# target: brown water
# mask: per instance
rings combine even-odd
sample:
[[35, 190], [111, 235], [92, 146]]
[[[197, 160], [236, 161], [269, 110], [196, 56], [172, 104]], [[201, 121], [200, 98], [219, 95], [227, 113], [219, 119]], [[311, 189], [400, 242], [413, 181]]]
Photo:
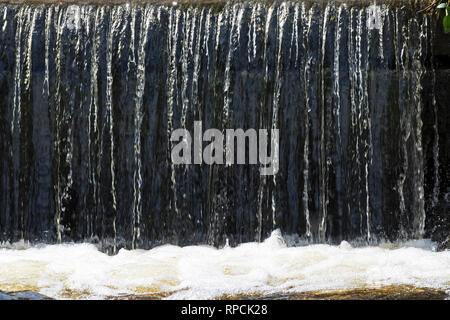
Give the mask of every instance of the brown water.
[[[314, 291], [295, 294], [283, 294], [283, 293], [267, 295], [268, 294], [257, 293], [237, 295], [225, 295], [218, 298], [220, 300], [445, 300], [450, 298], [450, 295], [444, 291], [432, 288], [418, 288], [411, 286], [403, 285], [405, 286], [389, 286], [377, 288], [357, 288], [349, 290], [336, 290]], [[107, 299], [116, 300], [157, 300], [167, 298], [168, 294], [157, 294], [127, 295], [106, 297]], [[27, 291], [16, 292], [8, 293], [9, 296], [16, 299], [31, 299], [38, 300], [51, 299], [43, 295]], [[66, 291], [62, 297], [66, 299], [85, 299], [89, 295], [85, 292], [78, 292]]]

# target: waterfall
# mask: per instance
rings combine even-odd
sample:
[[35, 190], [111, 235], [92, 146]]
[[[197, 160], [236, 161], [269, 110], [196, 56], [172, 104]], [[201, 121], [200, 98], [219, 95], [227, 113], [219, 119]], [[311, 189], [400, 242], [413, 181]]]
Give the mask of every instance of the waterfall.
[[[369, 243], [386, 240], [421, 238], [437, 228], [432, 209], [450, 203], [448, 133], [449, 111], [445, 109], [447, 68], [438, 66], [439, 54], [433, 49], [437, 30], [435, 16], [392, 4], [348, 4], [341, 2], [288, 1], [270, 4], [258, 1], [205, 4], [120, 4], [114, 5], [0, 4], [0, 241], [28, 240], [33, 242], [98, 241], [106, 252], [115, 253], [120, 248], [148, 248], [168, 242], [180, 245], [205, 243], [220, 245], [263, 240], [276, 228], [310, 242], [338, 242], [344, 239]], [[260, 176], [258, 165], [176, 165], [171, 162], [171, 131], [181, 127], [193, 132], [194, 121], [202, 121], [204, 129], [279, 129], [279, 172], [272, 176]]]

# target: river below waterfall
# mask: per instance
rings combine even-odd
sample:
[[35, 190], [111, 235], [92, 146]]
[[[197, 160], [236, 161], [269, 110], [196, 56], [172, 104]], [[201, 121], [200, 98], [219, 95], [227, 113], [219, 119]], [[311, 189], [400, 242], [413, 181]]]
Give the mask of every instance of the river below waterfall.
[[392, 299], [416, 298], [421, 299], [445, 299], [450, 297], [450, 251], [434, 252], [435, 244], [428, 240], [420, 240], [394, 244], [386, 243], [371, 247], [353, 247], [345, 241], [338, 246], [321, 244], [309, 245], [298, 243], [291, 237], [282, 238], [278, 230], [262, 243], [245, 243], [233, 248], [228, 246], [220, 249], [207, 246], [192, 246], [182, 247], [167, 245], [148, 250], [120, 250], [117, 255], [109, 256], [101, 252], [93, 244], [77, 244], [45, 245], [26, 248], [23, 243], [0, 249], [0, 291], [13, 292], [29, 291], [38, 292], [50, 298], [95, 299], [114, 298], [121, 299], [211, 299], [220, 298], [321, 299], [346, 298], [363, 299], [367, 298]]

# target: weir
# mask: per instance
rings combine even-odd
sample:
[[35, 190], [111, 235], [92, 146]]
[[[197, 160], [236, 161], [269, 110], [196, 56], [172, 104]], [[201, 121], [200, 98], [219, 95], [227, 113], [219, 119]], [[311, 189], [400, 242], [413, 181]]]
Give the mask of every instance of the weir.
[[[370, 1], [183, 1], [176, 4], [162, 1], [122, 3], [33, 1], [18, 3], [0, 2], [0, 241], [14, 242], [23, 239], [37, 243], [97, 241], [106, 252], [114, 253], [121, 248], [150, 248], [167, 242], [180, 245], [209, 243], [218, 246], [264, 240], [274, 228], [308, 243], [335, 243], [343, 240], [370, 243], [428, 237], [441, 241], [448, 236], [450, 199], [450, 90], [450, 37], [442, 32], [442, 17], [435, 12], [417, 12], [426, 6], [424, 2]], [[279, 172], [273, 176], [261, 176], [259, 165], [176, 165], [171, 162], [171, 131], [182, 127], [192, 133], [195, 120], [207, 128], [279, 129]]]

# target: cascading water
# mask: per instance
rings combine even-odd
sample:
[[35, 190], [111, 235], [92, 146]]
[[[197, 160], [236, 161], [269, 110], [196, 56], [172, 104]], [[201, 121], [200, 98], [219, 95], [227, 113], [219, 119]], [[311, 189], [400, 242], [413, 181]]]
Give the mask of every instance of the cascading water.
[[[449, 123], [442, 99], [448, 96], [437, 88], [449, 73], [435, 67], [433, 46], [436, 26], [434, 17], [392, 4], [355, 4], [290, 1], [271, 4], [251, 0], [243, 3], [187, 4], [172, 6], [157, 4], [90, 5], [0, 4], [0, 157], [0, 240], [5, 241], [29, 240], [33, 242], [100, 241], [107, 252], [115, 252], [120, 248], [148, 248], [162, 243], [223, 245], [228, 238], [231, 244], [262, 240], [277, 228], [311, 242], [339, 242], [344, 239], [368, 242], [417, 238], [436, 227], [432, 218], [427, 226], [428, 212], [448, 200], [448, 152], [445, 128]], [[204, 128], [280, 129], [280, 171], [274, 176], [260, 176], [258, 165], [172, 165], [170, 134], [176, 127], [192, 131], [195, 120], [202, 120]]]
[[[295, 294], [339, 289], [393, 287], [384, 291], [407, 296], [417, 288], [429, 288], [427, 297], [448, 298], [450, 290], [450, 252], [432, 252], [436, 245], [422, 237], [443, 241], [450, 231], [450, 117], [448, 84], [450, 79], [450, 40], [441, 30], [437, 15], [418, 11], [424, 3], [332, 1], [229, 1], [122, 4], [93, 4], [0, 3], [0, 292], [34, 291], [53, 297], [124, 297], [139, 295], [182, 298], [208, 298], [244, 294]], [[276, 175], [261, 175], [262, 164], [208, 165], [204, 164], [178, 165], [171, 161], [171, 133], [184, 127], [196, 137], [194, 121], [201, 121], [204, 129], [279, 129], [279, 169]], [[187, 245], [208, 244], [224, 248], [197, 246], [157, 246], [163, 244]], [[203, 155], [193, 152], [193, 164]], [[364, 246], [357, 249], [347, 242]]]

